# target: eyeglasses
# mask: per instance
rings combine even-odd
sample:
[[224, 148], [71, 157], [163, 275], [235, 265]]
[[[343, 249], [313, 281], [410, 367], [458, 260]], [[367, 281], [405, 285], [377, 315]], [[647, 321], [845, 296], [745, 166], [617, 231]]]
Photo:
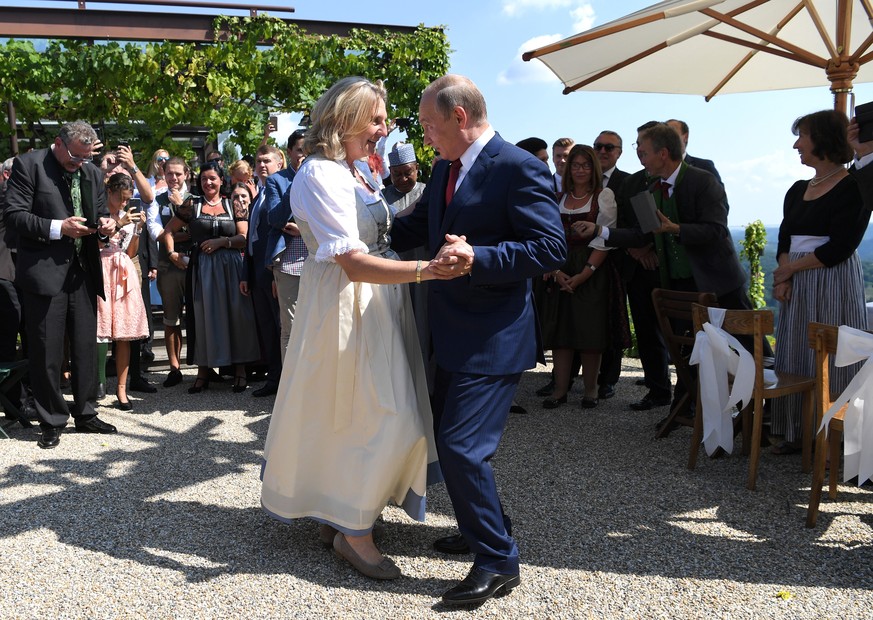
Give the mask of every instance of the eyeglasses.
[[81, 164], [88, 163], [93, 161], [93, 157], [89, 156], [90, 157], [79, 157], [72, 155], [66, 142], [61, 141], [63, 143], [70, 159], [74, 163]]
[[603, 150], [609, 153], [613, 152], [616, 149], [621, 149], [621, 147], [617, 145], [611, 144], [594, 142], [593, 149], [597, 151]]
[[155, 158], [155, 161], [159, 163], [164, 163], [168, 161], [169, 159], [169, 157], [159, 156]]
[[584, 161], [586, 162], [574, 162], [570, 164], [570, 169], [575, 171], [578, 170], [592, 170], [593, 166], [590, 162]]
[[221, 162], [221, 158], [213, 158], [208, 160], [207, 159], [207, 163], [213, 163], [217, 164]]

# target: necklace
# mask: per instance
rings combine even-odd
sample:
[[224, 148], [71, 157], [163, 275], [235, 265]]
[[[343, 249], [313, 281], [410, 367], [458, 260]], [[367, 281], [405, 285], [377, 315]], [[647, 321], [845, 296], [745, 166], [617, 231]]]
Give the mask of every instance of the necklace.
[[821, 176], [814, 176], [814, 178], [810, 180], [809, 185], [812, 187], [814, 187], [836, 174], [840, 171], [845, 169], [843, 167], [839, 166], [832, 171], [825, 175]]
[[204, 196], [204, 203], [209, 206], [213, 207], [218, 205], [221, 201], [221, 196], [219, 195], [217, 199], [213, 201], [206, 200]]
[[573, 199], [577, 200], [582, 201], [589, 197], [592, 193], [591, 191], [586, 192], [586, 193], [581, 196], [576, 196], [571, 190], [570, 194]]

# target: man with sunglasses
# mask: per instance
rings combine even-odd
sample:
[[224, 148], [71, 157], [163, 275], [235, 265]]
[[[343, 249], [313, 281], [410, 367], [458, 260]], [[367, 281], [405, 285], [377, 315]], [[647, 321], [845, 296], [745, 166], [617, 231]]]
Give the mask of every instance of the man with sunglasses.
[[[96, 296], [105, 298], [97, 235], [114, 235], [116, 224], [109, 216], [101, 171], [91, 163], [92, 145], [99, 139], [92, 127], [82, 120], [63, 125], [51, 148], [28, 152], [16, 159], [7, 189], [6, 223], [19, 234], [16, 283], [23, 292], [23, 304], [27, 317], [29, 372], [42, 434], [38, 444], [41, 448], [55, 448], [71, 413], [78, 433], [115, 433], [117, 428], [98, 419], [94, 407], [97, 392], [96, 355]], [[69, 334], [73, 373], [72, 378], [73, 406], [69, 408], [59, 386], [65, 333]]]
[[[609, 130], [603, 130], [594, 141], [593, 146], [600, 163], [603, 176], [603, 187], [611, 189], [616, 195], [622, 183], [630, 174], [617, 168], [617, 162], [622, 153], [622, 139], [617, 132]], [[615, 394], [615, 387], [620, 375], [622, 355], [622, 349], [613, 344], [603, 352], [598, 380], [598, 399], [605, 399], [612, 398]], [[620, 272], [626, 255], [624, 250], [610, 252], [608, 260], [612, 260]], [[620, 296], [625, 300], [625, 294], [623, 289]], [[616, 327], [619, 322], [615, 321]]]

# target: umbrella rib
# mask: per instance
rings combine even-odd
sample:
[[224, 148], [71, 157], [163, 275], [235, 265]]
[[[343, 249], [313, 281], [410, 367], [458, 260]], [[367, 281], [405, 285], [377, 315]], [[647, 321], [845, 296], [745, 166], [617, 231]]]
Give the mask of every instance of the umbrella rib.
[[[753, 59], [759, 50], [751, 50], [746, 55], [716, 86], [710, 93], [705, 96], [705, 101], [710, 101], [736, 74]], [[770, 34], [775, 36], [788, 22], [795, 15], [800, 11], [801, 8], [799, 4], [790, 14], [770, 31]]]
[[[784, 41], [765, 32], [741, 22], [725, 14], [709, 9], [702, 9], [700, 12], [721, 22], [793, 53], [792, 59], [803, 59], [810, 64], [823, 67], [827, 67], [827, 60], [811, 53], [791, 43]], [[740, 42], [745, 45], [763, 51], [773, 51], [761, 46], [760, 48], [753, 44], [735, 38], [733, 42]], [[716, 34], [709, 31], [703, 34]]]
[[593, 76], [575, 84], [566, 86], [563, 91], [563, 94], [569, 94], [621, 69], [634, 63], [656, 52], [668, 47], [667, 43], [659, 43], [659, 44], [637, 54], [600, 72]]
[[873, 32], [865, 39], [864, 43], [846, 60], [850, 64], [859, 63], [859, 65], [863, 65], [866, 61], [870, 59], [870, 54], [862, 56], [869, 48], [873, 42]]
[[804, 0], [803, 4], [804, 4], [813, 22], [829, 52], [833, 58], [838, 58], [839, 56], [838, 52], [821, 19], [820, 15], [814, 5], [808, 0]]
[[664, 19], [666, 19], [666, 15], [662, 12], [655, 14], [646, 16], [610, 27], [605, 27], [591, 31], [587, 31], [561, 41], [523, 53], [522, 57], [524, 61], [528, 61], [534, 58], [571, 47], [617, 33], [632, 29], [643, 25]]
[[726, 34], [709, 31], [702, 34], [727, 42], [785, 58], [790, 60], [805, 63], [820, 68], [826, 68], [828, 64], [827, 60], [812, 56], [800, 56], [781, 50], [766, 46], [762, 44], [744, 40]]

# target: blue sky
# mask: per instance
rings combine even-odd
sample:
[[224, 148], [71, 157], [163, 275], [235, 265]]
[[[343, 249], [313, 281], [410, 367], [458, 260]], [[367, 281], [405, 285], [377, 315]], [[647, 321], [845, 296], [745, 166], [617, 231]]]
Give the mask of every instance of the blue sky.
[[[562, 84], [538, 61], [522, 63], [521, 52], [607, 22], [656, 3], [652, 0], [450, 0], [439, 2], [411, 2], [407, 0], [342, 0], [283, 2], [260, 0], [258, 4], [295, 7], [291, 18], [410, 25], [445, 26], [452, 50], [451, 71], [471, 77], [485, 94], [491, 123], [504, 138], [513, 142], [536, 135], [550, 143], [562, 135], [590, 144], [602, 128], [620, 132], [627, 146], [618, 167], [631, 172], [640, 168], [630, 144], [635, 140], [635, 128], [648, 120], [683, 119], [691, 126], [688, 153], [714, 160], [725, 182], [730, 204], [730, 226], [742, 226], [756, 219], [775, 226], [780, 222], [784, 193], [796, 179], [812, 177], [812, 170], [799, 164], [789, 126], [797, 116], [834, 105], [827, 85], [812, 89], [720, 96], [707, 103], [702, 97], [621, 93], [577, 93], [562, 96]], [[856, 85], [858, 103], [873, 100], [873, 85]], [[293, 128], [283, 123], [275, 137], [283, 140]], [[38, 7], [37, 3], [12, 2]], [[665, 72], [679, 69], [667, 66]]]
[[[548, 142], [565, 135], [590, 144], [602, 128], [619, 131], [628, 147], [635, 139], [635, 128], [647, 120], [684, 119], [691, 127], [688, 153], [714, 160], [725, 182], [731, 207], [729, 225], [742, 226], [758, 218], [768, 225], [779, 225], [784, 194], [795, 179], [812, 177], [812, 170], [799, 164], [789, 126], [797, 116], [834, 105], [828, 87], [755, 94], [724, 95], [706, 103], [702, 97], [621, 93], [585, 93], [561, 94], [562, 85], [539, 61], [521, 62], [521, 52], [607, 22], [656, 3], [650, 0], [492, 0], [429, 2], [388, 1], [366, 2], [334, 0], [322, 3], [297, 2], [295, 17], [302, 19], [323, 19], [406, 24], [445, 25], [452, 49], [451, 70], [471, 77], [485, 94], [491, 122], [504, 138], [513, 142], [536, 134]], [[633, 172], [640, 167], [632, 148], [626, 148], [618, 167]], [[861, 84], [854, 89], [859, 103], [873, 99], [873, 87]]]

